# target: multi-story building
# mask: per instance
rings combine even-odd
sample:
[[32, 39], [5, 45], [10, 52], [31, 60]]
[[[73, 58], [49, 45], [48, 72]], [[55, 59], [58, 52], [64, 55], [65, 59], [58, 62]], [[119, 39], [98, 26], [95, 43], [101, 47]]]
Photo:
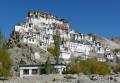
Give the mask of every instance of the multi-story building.
[[87, 56], [85, 55], [89, 55], [91, 50], [93, 50], [97, 53], [99, 54], [103, 54], [105, 53], [105, 49], [104, 48], [101, 44], [100, 42], [93, 41], [93, 37], [91, 35], [87, 35], [80, 33], [77, 32], [71, 29], [70, 30], [69, 22], [67, 20], [58, 18], [58, 17], [51, 15], [45, 12], [29, 12], [27, 17], [24, 21], [24, 22], [17, 25], [15, 25], [15, 31], [20, 33], [22, 37], [21, 41], [19, 42], [22, 43], [31, 44], [37, 47], [41, 48], [45, 50], [47, 50], [48, 47], [51, 47], [54, 42], [53, 38], [53, 34], [54, 36], [56, 30], [58, 30], [60, 34], [60, 36], [63, 41], [63, 42], [60, 46], [60, 53], [61, 51], [60, 57], [66, 60], [69, 59], [73, 54], [76, 57], [80, 56], [81, 54]]
[[50, 15], [46, 14], [48, 13], [42, 12], [30, 12], [29, 11], [28, 16], [25, 20], [25, 22], [15, 26], [15, 31], [20, 32], [23, 36], [21, 42], [24, 43], [33, 44], [38, 47], [40, 47], [46, 49], [48, 45], [49, 47], [49, 45], [54, 42], [53, 39], [54, 30], [57, 29], [61, 32], [62, 35], [64, 33], [63, 37], [65, 37], [66, 33], [67, 31], [68, 33], [69, 28], [69, 24], [67, 20], [63, 19], [58, 19], [60, 18]]

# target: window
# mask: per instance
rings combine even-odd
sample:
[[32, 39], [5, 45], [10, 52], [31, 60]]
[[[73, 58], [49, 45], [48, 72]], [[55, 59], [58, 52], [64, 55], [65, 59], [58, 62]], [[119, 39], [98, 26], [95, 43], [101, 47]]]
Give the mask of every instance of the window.
[[28, 40], [31, 41], [31, 39]]
[[31, 40], [34, 42], [34, 39]]
[[38, 72], [38, 70], [36, 69], [32, 69], [32, 74], [37, 74]]
[[24, 69], [23, 72], [23, 74], [27, 75], [28, 73], [29, 75], [29, 69]]
[[29, 24], [29, 27], [32, 27], [32, 24]]
[[40, 43], [40, 46], [42, 46], [42, 43]]

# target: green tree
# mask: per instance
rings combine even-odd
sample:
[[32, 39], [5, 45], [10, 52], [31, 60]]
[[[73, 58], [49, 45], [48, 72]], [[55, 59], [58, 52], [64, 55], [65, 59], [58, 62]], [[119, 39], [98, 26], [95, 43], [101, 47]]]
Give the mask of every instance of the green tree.
[[4, 47], [3, 46], [4, 41], [4, 37], [2, 31], [0, 29], [0, 48]]
[[116, 59], [116, 63], [118, 63], [119, 65], [120, 61], [120, 57], [117, 56]]
[[90, 59], [89, 59], [86, 61], [90, 64], [88, 65], [91, 65], [90, 69], [91, 67], [90, 71], [92, 75], [93, 74], [105, 75], [110, 73], [110, 71], [108, 63], [104, 62], [100, 62], [98, 61], [94, 58]]
[[47, 51], [53, 55], [55, 55], [55, 50], [54, 49], [56, 48], [52, 47], [51, 48], [47, 48]]
[[11, 68], [12, 62], [9, 55], [10, 55], [7, 51], [6, 49], [0, 48], [0, 76], [6, 77], [10, 75]]
[[7, 50], [5, 46], [6, 46], [5, 38], [4, 37], [1, 31], [0, 32], [0, 77], [3, 76], [1, 77], [6, 77], [10, 75], [11, 65], [12, 65], [12, 61], [10, 57], [10, 55]]
[[110, 73], [110, 70], [108, 64], [103, 62], [95, 62], [97, 63], [93, 63], [92, 66], [92, 72], [91, 70], [92, 74], [94, 74], [105, 75]]
[[81, 60], [70, 64], [70, 65], [67, 66], [66, 73], [72, 73], [70, 74], [79, 73], [83, 73], [88, 75], [89, 74], [96, 74], [105, 75], [110, 73], [109, 65], [108, 64], [104, 62], [100, 62], [98, 61], [94, 58], [86, 60]]
[[120, 71], [120, 64], [117, 64], [113, 69], [113, 70], [115, 73], [119, 73]]
[[116, 53], [119, 53], [120, 52], [120, 48], [116, 48], [118, 49], [114, 49], [115, 54]]
[[45, 64], [45, 68], [46, 74], [51, 74], [53, 70], [53, 68], [51, 64], [51, 63], [49, 56]]
[[58, 64], [59, 62], [60, 50], [61, 38], [59, 32], [60, 31], [56, 31], [55, 35], [53, 35], [54, 43], [54, 55], [56, 59], [56, 63]]

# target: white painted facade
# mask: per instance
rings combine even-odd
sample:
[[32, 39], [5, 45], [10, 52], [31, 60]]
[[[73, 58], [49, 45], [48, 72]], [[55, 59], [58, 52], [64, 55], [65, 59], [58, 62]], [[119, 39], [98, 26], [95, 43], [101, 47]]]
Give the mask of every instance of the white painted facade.
[[99, 47], [98, 49], [97, 47], [97, 53], [100, 54], [104, 54], [105, 52], [104, 48], [103, 47]]
[[[57, 18], [51, 15], [47, 15], [46, 13], [40, 12], [30, 12], [29, 16], [25, 19], [25, 22], [15, 26], [15, 31], [19, 32], [23, 35], [23, 39], [20, 41], [23, 43], [32, 44], [43, 49], [47, 50], [47, 47], [50, 46], [51, 43], [54, 43], [53, 37], [54, 33], [54, 23], [57, 27], [59, 26], [60, 28], [58, 29], [60, 33], [61, 38], [63, 38], [65, 40], [69, 40], [71, 39], [71, 35], [75, 35], [75, 40], [81, 41], [79, 40], [85, 40], [92, 41], [92, 37], [91, 37], [87, 35], [86, 36], [83, 34], [79, 34], [74, 31], [75, 30], [70, 30], [69, 27], [69, 23], [67, 23], [63, 20]], [[69, 46], [68, 47], [73, 53], [74, 51], [81, 52], [85, 52], [85, 50], [87, 55], [90, 53], [87, 51], [91, 50], [85, 45], [81, 45], [77, 43], [75, 43], [69, 42], [71, 43], [69, 44], [73, 46]], [[69, 54], [71, 53], [66, 53]], [[67, 32], [66, 30], [67, 28]], [[63, 54], [65, 54], [64, 52]]]
[[109, 54], [105, 56], [107, 57], [106, 58], [109, 60], [114, 60], [115, 56], [113, 54]]
[[63, 45], [64, 47], [69, 48], [71, 52], [72, 52], [85, 53], [83, 54], [88, 55], [90, 50], [91, 50], [91, 47], [88, 45], [81, 44], [79, 43], [69, 42], [65, 42]]
[[[67, 23], [65, 23], [61, 20], [55, 18], [57, 17], [51, 16], [49, 14], [49, 18], [38, 16], [40, 17], [35, 18], [34, 16], [32, 17], [27, 17], [24, 23], [20, 24], [21, 25], [16, 25], [15, 27], [15, 31], [20, 32], [23, 36], [23, 40], [22, 38], [21, 42], [30, 44], [34, 44], [34, 45], [45, 49], [48, 46], [55, 41], [53, 41], [54, 28], [53, 30], [54, 26], [54, 23], [58, 24], [59, 26], [63, 26], [67, 28], [68, 30], [69, 28], [69, 24]], [[65, 28], [61, 29], [60, 28], [61, 34], [63, 34], [63, 37], [65, 37], [65, 34], [62, 33], [66, 33], [65, 32], [63, 29]], [[37, 13], [41, 14], [42, 13], [36, 12], [30, 12], [32, 13]], [[36, 14], [32, 14], [34, 15]]]
[[[93, 41], [93, 37], [89, 35], [81, 34], [83, 33], [78, 33], [73, 30], [72, 31], [69, 27], [69, 23], [65, 20], [59, 18], [51, 15], [46, 14], [48, 13], [38, 12], [30, 12], [28, 16], [25, 20], [25, 22], [18, 25], [15, 25], [15, 31], [20, 32], [22, 36], [21, 44], [22, 43], [31, 44], [37, 47], [41, 48], [45, 50], [49, 47], [54, 43], [53, 37], [55, 30], [55, 29], [59, 30], [61, 39], [64, 39], [64, 41], [62, 45], [60, 47], [60, 58], [62, 58], [66, 60], [70, 59], [71, 56], [75, 56], [76, 57], [80, 55], [78, 54], [82, 54], [86, 56], [84, 57], [88, 57], [85, 55], [89, 55], [91, 50], [93, 50], [98, 54], [104, 54], [106, 50], [107, 51], [111, 51], [108, 49], [104, 49], [100, 42]], [[90, 44], [87, 44], [88, 42]], [[36, 56], [37, 58], [39, 57], [37, 56]], [[86, 41], [87, 43], [85, 43]]]
[[[21, 74], [19, 74], [21, 78], [25, 77], [34, 76], [38, 76], [39, 75], [38, 70], [39, 67], [35, 67], [37, 66], [33, 67], [20, 67], [19, 69], [19, 73]], [[34, 70], [32, 69], [37, 70], [37, 74], [32, 74], [32, 70]], [[26, 74], [25, 72], [26, 70]]]
[[71, 56], [77, 57], [81, 55], [78, 54], [89, 55], [90, 49], [91, 51], [91, 46], [78, 43], [70, 42], [65, 42], [64, 44], [60, 46], [61, 54], [60, 58], [65, 59], [63, 60], [67, 60], [71, 58]]
[[106, 62], [106, 59], [103, 57], [97, 57], [97, 61], [104, 62]]
[[[41, 66], [37, 65], [23, 65], [19, 67], [19, 75], [21, 78], [35, 76], [39, 76], [40, 72], [40, 68], [44, 69], [46, 69]], [[53, 67], [57, 70], [59, 74], [62, 74], [63, 70], [66, 69], [66, 66], [62, 64], [55, 65], [54, 63]]]

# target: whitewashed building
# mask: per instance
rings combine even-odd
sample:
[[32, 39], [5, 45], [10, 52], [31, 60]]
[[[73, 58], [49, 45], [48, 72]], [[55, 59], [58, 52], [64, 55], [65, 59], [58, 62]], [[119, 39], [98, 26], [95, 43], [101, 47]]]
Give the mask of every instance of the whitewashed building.
[[63, 60], [68, 60], [72, 57], [77, 57], [81, 56], [81, 54], [86, 56], [87, 58], [87, 54], [88, 56], [91, 49], [91, 46], [90, 45], [86, 45], [78, 43], [70, 42], [64, 42], [64, 44], [60, 46], [60, 51], [61, 53], [60, 58], [65, 59]]
[[22, 38], [20, 42], [21, 43], [31, 44], [35, 46], [43, 49], [46, 50], [54, 44], [53, 35], [54, 35], [56, 30], [58, 30], [60, 34], [61, 39], [63, 39], [63, 44], [60, 45], [60, 58], [65, 59], [63, 60], [68, 60], [72, 57], [71, 56], [77, 57], [83, 55], [82, 57], [83, 57], [87, 58], [90, 53], [90, 51], [93, 51], [97, 53], [98, 54], [103, 54], [107, 51], [108, 52], [111, 50], [108, 48], [104, 48], [100, 42], [94, 41], [93, 42], [93, 37], [91, 35], [87, 35], [82, 33], [79, 33], [72, 29], [70, 29], [69, 22], [67, 20], [59, 18], [55, 16], [49, 14], [45, 12], [32, 12], [32, 11], [28, 13], [28, 15], [24, 21], [24, 22], [18, 25], [15, 25], [15, 31], [21, 33]]
[[106, 58], [107, 60], [112, 61], [115, 59], [115, 55], [110, 53], [108, 54], [106, 54]]
[[[20, 25], [15, 25], [15, 31], [19, 32], [20, 34], [21, 32], [22, 38], [21, 43], [31, 44], [41, 48], [45, 50], [47, 50], [47, 48], [51, 46], [54, 42], [53, 37], [55, 30], [56, 28], [60, 33], [60, 35], [63, 40], [64, 38], [64, 41], [68, 43], [65, 44], [64, 42], [64, 46], [65, 46], [70, 50], [66, 51], [61, 51], [61, 55], [67, 58], [70, 57], [72, 51], [73, 55], [75, 51], [80, 53], [81, 52], [85, 54], [86, 55], [88, 55], [90, 50], [90, 49], [89, 45], [87, 45], [76, 43], [73, 41], [71, 41], [71, 39], [77, 41], [83, 41], [81, 40], [88, 41], [92, 41], [92, 36], [81, 34], [83, 33], [78, 33], [73, 30], [69, 28], [69, 22], [67, 20], [58, 18], [58, 17], [53, 16], [48, 14], [49, 13], [43, 12], [30, 12], [29, 11], [28, 16], [23, 23], [19, 24]], [[67, 55], [69, 56], [66, 56]]]
[[[35, 76], [39, 76], [41, 74], [46, 74], [45, 70], [45, 66], [43, 65], [20, 65], [19, 68], [19, 75], [21, 78]], [[63, 70], [66, 69], [66, 65], [62, 64], [51, 64], [58, 73], [58, 74], [62, 74]]]
[[21, 43], [33, 44], [34, 45], [38, 47], [42, 48], [46, 50], [46, 49], [50, 44], [54, 42], [53, 40], [54, 30], [57, 29], [60, 31], [62, 37], [63, 35], [63, 38], [67, 38], [66, 36], [66, 32], [68, 32], [69, 28], [69, 24], [67, 20], [58, 18], [58, 17], [53, 16], [48, 14], [44, 12], [30, 12], [29, 11], [28, 16], [25, 20], [26, 21], [18, 25], [15, 25], [15, 31], [19, 32], [21, 33], [23, 38], [22, 37]]

